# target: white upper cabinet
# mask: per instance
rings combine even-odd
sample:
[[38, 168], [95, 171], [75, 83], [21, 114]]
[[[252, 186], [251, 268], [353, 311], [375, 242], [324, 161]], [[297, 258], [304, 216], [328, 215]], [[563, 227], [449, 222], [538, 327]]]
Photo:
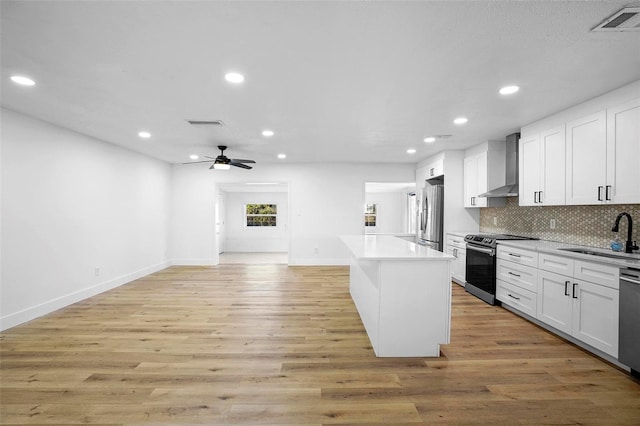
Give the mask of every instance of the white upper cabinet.
[[[478, 195], [505, 184], [505, 143], [500, 141], [490, 141], [479, 145], [467, 151], [464, 161], [464, 207], [500, 207], [505, 205], [505, 198], [494, 198], [478, 197]], [[480, 152], [470, 153], [482, 146], [485, 150]]]
[[563, 205], [565, 201], [565, 125], [560, 125], [536, 135], [526, 135], [519, 140], [519, 202], [520, 206], [544, 205]]
[[541, 192], [538, 197], [538, 201], [544, 205], [565, 205], [565, 126], [561, 125], [542, 133], [540, 138], [541, 146]]
[[606, 161], [606, 110], [566, 123], [566, 204], [570, 205], [579, 204], [599, 204], [605, 201]]
[[605, 193], [605, 200], [617, 204], [633, 204], [640, 203], [640, 99], [635, 99], [607, 110], [607, 161], [606, 166], [607, 174]]
[[521, 131], [522, 135], [519, 145], [519, 202], [520, 206], [554, 205], [638, 204], [640, 200], [640, 80], [633, 83], [523, 127]]
[[538, 205], [538, 193], [541, 187], [541, 160], [539, 135], [523, 135], [519, 142], [519, 205], [524, 206]]
[[[477, 197], [483, 187], [486, 192], [486, 170], [487, 156], [486, 153], [487, 152], [464, 158], [464, 207], [486, 207], [486, 198], [481, 198]], [[482, 170], [485, 170], [485, 176], [482, 183], [480, 182], [478, 178]]]

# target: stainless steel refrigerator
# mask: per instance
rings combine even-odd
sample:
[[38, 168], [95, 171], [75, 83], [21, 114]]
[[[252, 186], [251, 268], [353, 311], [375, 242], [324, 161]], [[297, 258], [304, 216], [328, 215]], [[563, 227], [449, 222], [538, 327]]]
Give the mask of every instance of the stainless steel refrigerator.
[[435, 249], [439, 251], [443, 251], [443, 222], [444, 200], [444, 185], [440, 184], [430, 185], [428, 182], [422, 191], [422, 195], [420, 201], [420, 210], [418, 216], [418, 243], [425, 246]]

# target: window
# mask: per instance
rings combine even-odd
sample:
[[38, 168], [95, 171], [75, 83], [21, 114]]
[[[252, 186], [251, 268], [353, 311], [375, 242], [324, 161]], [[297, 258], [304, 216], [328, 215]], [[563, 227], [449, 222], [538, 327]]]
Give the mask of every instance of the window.
[[364, 217], [365, 221], [365, 227], [374, 227], [376, 226], [377, 216], [377, 208], [376, 204], [366, 204], [365, 207]]
[[246, 226], [251, 227], [273, 227], [277, 226], [277, 204], [247, 204], [245, 208], [246, 220]]

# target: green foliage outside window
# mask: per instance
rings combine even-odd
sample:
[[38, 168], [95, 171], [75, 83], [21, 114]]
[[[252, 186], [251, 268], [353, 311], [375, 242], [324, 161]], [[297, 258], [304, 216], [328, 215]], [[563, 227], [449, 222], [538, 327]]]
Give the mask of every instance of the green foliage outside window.
[[277, 204], [247, 204], [245, 214], [246, 212], [247, 226], [256, 227], [266, 226], [269, 227], [275, 227], [277, 224]]

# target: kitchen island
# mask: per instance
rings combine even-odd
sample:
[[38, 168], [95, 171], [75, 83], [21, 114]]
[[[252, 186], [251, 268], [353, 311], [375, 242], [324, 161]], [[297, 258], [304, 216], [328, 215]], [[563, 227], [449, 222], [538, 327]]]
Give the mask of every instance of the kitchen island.
[[350, 270], [350, 292], [376, 355], [380, 357], [414, 357], [439, 356], [441, 344], [450, 343], [451, 296], [450, 261], [454, 260], [453, 256], [392, 236], [370, 235], [355, 235], [340, 237], [351, 253]]

